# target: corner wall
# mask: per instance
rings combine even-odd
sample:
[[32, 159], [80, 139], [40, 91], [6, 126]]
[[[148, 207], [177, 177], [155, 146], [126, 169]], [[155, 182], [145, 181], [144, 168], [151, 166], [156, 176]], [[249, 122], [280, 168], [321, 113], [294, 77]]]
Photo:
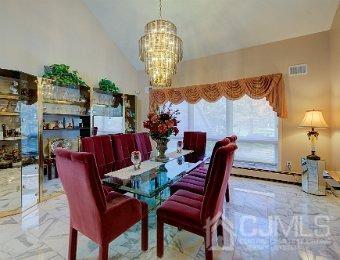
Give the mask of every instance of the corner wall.
[[[306, 110], [315, 108], [323, 111], [326, 121], [330, 123], [330, 87], [329, 64], [330, 55], [329, 44], [329, 31], [320, 33], [263, 45], [207, 57], [183, 62], [179, 64], [177, 75], [175, 76], [173, 86], [175, 87], [237, 79], [274, 73], [282, 73], [284, 77], [286, 89], [286, 98], [288, 110], [288, 118], [281, 120], [281, 146], [280, 157], [281, 169], [285, 170], [286, 161], [291, 161], [293, 164], [293, 171], [300, 172], [300, 157], [310, 153], [310, 143], [306, 135], [307, 129], [299, 128], [298, 126], [302, 119]], [[320, 136], [317, 149], [318, 154], [329, 163], [330, 157], [330, 132], [328, 128], [325, 130], [320, 130]], [[308, 63], [309, 74], [305, 76], [288, 77], [288, 66], [302, 63]], [[144, 77], [140, 76], [140, 81], [142, 86], [147, 86], [147, 82]], [[146, 114], [147, 107], [142, 109]]]
[[331, 109], [332, 113], [331, 120], [331, 159], [333, 170], [340, 171], [340, 5], [335, 16], [330, 33], [330, 47], [331, 81]]
[[58, 63], [64, 63], [79, 71], [80, 75], [93, 87], [98, 87], [98, 83], [101, 78], [107, 77], [114, 81], [122, 92], [132, 94], [138, 89], [137, 72], [105, 32], [95, 17], [81, 0], [36, 0], [32, 1], [24, 0], [2, 0], [0, 6], [0, 67], [8, 69], [19, 70], [39, 76], [43, 75], [43, 66]]

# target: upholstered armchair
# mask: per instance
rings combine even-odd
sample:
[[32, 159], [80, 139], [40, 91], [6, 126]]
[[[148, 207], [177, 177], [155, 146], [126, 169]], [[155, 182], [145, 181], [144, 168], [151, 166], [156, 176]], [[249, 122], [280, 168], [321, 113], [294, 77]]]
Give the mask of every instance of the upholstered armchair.
[[[203, 195], [210, 176], [212, 167], [212, 163], [214, 159], [216, 151], [221, 147], [225, 146], [231, 142], [235, 143], [238, 137], [235, 136], [231, 136], [216, 142], [216, 143], [213, 149], [208, 169], [204, 168], [205, 167], [200, 167], [192, 171], [170, 186], [170, 191], [172, 195], [178, 190], [185, 190], [199, 194]], [[229, 185], [227, 188], [225, 196], [226, 202], [229, 202], [230, 198], [229, 191]]]
[[212, 245], [212, 237], [214, 229], [217, 225], [222, 215], [223, 207], [224, 195], [226, 191], [229, 177], [233, 162], [234, 152], [237, 148], [236, 144], [232, 143], [217, 149], [212, 165], [211, 174], [205, 191], [203, 195], [184, 190], [179, 190], [175, 193], [157, 209], [157, 256], [162, 258], [164, 250], [164, 224], [168, 224], [188, 231], [204, 237], [205, 245], [206, 259], [213, 259], [213, 253], [211, 249]]
[[88, 237], [99, 245], [99, 259], [108, 260], [108, 251], [109, 243], [132, 226], [141, 220], [142, 221], [141, 238], [141, 250], [146, 251], [148, 247], [148, 209], [146, 204], [134, 198], [115, 192], [111, 192], [105, 196], [96, 165], [94, 155], [89, 153], [68, 151], [63, 149], [56, 150], [56, 161], [59, 172], [60, 179], [67, 197], [70, 213], [69, 259], [76, 259], [77, 241], [77, 235], [78, 231]]

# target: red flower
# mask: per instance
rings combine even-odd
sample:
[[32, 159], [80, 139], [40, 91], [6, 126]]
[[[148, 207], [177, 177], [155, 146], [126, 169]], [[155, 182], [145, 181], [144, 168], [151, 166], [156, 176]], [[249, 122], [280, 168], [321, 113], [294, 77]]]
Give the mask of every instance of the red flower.
[[166, 124], [168, 128], [170, 128], [174, 127], [174, 123], [173, 120], [170, 120], [166, 121]]
[[143, 127], [149, 129], [150, 127], [150, 121], [144, 121], [143, 123]]
[[161, 134], [165, 134], [168, 130], [168, 126], [167, 128], [166, 124], [160, 124], [158, 127], [158, 132]]
[[177, 125], [180, 122], [176, 119], [179, 114], [179, 110], [174, 111], [170, 109], [171, 105], [167, 108], [164, 106], [159, 110], [155, 112], [151, 112], [147, 115], [147, 119], [143, 123], [144, 128], [149, 129], [150, 133], [153, 138], [161, 138], [168, 137], [173, 134], [177, 135], [179, 131]]
[[159, 116], [154, 114], [151, 118], [150, 120], [152, 123], [156, 123], [158, 121], [159, 117]]

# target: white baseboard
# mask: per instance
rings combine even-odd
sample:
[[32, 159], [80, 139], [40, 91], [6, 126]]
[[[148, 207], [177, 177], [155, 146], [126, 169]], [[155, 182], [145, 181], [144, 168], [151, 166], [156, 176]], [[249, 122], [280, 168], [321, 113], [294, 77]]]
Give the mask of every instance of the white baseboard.
[[279, 172], [269, 171], [265, 170], [249, 169], [233, 167], [232, 171], [232, 175], [236, 176], [249, 177], [261, 179], [266, 180], [280, 181], [284, 182], [297, 184], [301, 183], [301, 175], [297, 173]]

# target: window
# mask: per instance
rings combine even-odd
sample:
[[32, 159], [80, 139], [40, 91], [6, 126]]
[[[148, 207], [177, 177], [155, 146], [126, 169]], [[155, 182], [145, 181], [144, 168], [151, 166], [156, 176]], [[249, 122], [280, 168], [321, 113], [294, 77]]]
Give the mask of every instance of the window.
[[276, 169], [278, 162], [278, 122], [276, 114], [265, 99], [259, 100], [255, 100], [246, 96], [238, 100], [232, 101], [222, 98], [213, 104], [203, 100], [193, 105], [184, 102], [178, 105], [173, 105], [173, 109], [179, 109], [180, 113], [179, 124], [180, 134], [176, 137], [172, 137], [169, 146], [171, 149], [175, 149], [177, 140], [183, 139], [183, 132], [188, 130], [195, 131], [203, 131], [207, 132], [207, 150], [211, 151], [215, 142], [229, 135], [234, 134], [238, 136], [238, 149], [235, 155], [235, 164], [243, 166], [253, 166], [257, 168]]

